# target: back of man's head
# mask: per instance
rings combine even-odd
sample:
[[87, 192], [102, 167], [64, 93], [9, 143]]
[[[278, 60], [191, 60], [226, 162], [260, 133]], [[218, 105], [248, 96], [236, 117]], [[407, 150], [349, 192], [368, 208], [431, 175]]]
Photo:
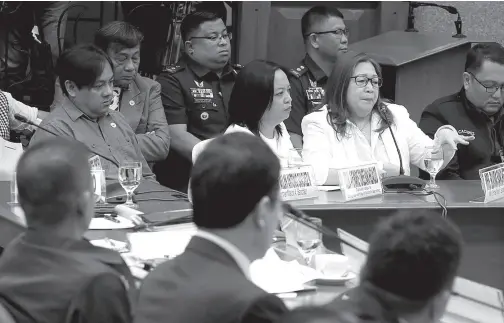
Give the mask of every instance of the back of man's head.
[[113, 45], [116, 52], [121, 50], [124, 48], [134, 48], [140, 45], [144, 37], [141, 31], [131, 24], [124, 21], [112, 21], [95, 32], [94, 39], [94, 44], [106, 52]]
[[360, 321], [353, 314], [347, 313], [338, 312], [326, 307], [321, 307], [310, 306], [306, 307], [300, 307], [293, 310], [283, 315], [276, 323], [357, 323]]
[[462, 249], [462, 239], [461, 234], [457, 227], [448, 220], [443, 218], [435, 210], [424, 210], [420, 211], [404, 212], [390, 217], [379, 224], [369, 240], [370, 246], [366, 263], [361, 273], [361, 281], [367, 281], [387, 292], [416, 303], [428, 302], [451, 286], [459, 266]]
[[474, 46], [467, 52], [465, 67], [465, 71], [473, 73], [477, 73], [481, 67], [484, 61], [488, 61], [502, 65], [504, 65], [504, 47], [497, 43], [482, 43]]
[[306, 38], [309, 33], [311, 32], [320, 31], [318, 30], [314, 30], [315, 25], [319, 23], [323, 20], [333, 17], [344, 19], [343, 13], [336, 8], [328, 6], [314, 6], [307, 11], [302, 17], [301, 22], [301, 29], [303, 38]]
[[231, 228], [243, 222], [254, 209], [256, 205], [263, 197], [268, 196], [275, 202], [278, 198], [278, 182], [280, 167], [278, 159], [266, 143], [256, 136], [244, 133], [232, 133], [212, 140], [198, 157], [192, 169], [191, 182], [194, 218], [194, 223], [199, 227], [211, 229], [226, 229]]
[[65, 85], [66, 80], [73, 82], [79, 89], [83, 87], [91, 87], [100, 76], [104, 70], [107, 63], [112, 67], [112, 62], [105, 52], [93, 44], [79, 44], [65, 51], [58, 59], [56, 67], [56, 73], [59, 77], [59, 81], [63, 92], [65, 95], [69, 95]]
[[91, 193], [91, 179], [89, 162], [87, 158], [88, 152], [81, 143], [60, 138], [51, 138], [30, 146], [20, 159], [17, 168], [17, 180], [19, 199], [21, 205], [25, 212], [28, 227], [49, 226], [57, 226], [66, 221], [71, 216], [89, 216], [89, 214], [75, 214], [84, 212], [82, 203], [89, 201], [92, 210], [93, 201], [91, 196], [88, 200], [84, 197]]

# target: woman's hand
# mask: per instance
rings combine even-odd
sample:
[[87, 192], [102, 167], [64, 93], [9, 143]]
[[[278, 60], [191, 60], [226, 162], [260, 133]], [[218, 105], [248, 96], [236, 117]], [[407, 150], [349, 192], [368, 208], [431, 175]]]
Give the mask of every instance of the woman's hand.
[[474, 140], [476, 138], [473, 136], [463, 136], [458, 134], [451, 129], [445, 128], [447, 129], [442, 129], [436, 134], [437, 140], [439, 145], [445, 149], [457, 150], [457, 145], [460, 144], [464, 145], [468, 145], [470, 141]]

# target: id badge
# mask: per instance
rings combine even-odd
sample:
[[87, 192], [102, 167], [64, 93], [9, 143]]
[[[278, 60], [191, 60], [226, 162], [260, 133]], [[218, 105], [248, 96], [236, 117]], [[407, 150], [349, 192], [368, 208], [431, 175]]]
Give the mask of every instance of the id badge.
[[308, 100], [313, 101], [320, 101], [324, 98], [325, 92], [323, 88], [319, 87], [311, 87], [306, 90], [306, 93]]

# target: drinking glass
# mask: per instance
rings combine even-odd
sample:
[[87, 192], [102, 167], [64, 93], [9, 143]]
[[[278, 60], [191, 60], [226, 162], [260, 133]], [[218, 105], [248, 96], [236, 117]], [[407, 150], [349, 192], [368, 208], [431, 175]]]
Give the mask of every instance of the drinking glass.
[[288, 162], [288, 167], [297, 167], [305, 165], [303, 160], [302, 153], [302, 149], [299, 149], [295, 148], [297, 149], [289, 149]]
[[429, 146], [425, 147], [426, 151], [426, 155], [424, 161], [424, 163], [426, 170], [430, 175], [430, 182], [426, 185], [425, 189], [437, 189], [440, 187], [435, 183], [435, 178], [440, 169], [444, 162], [444, 155], [442, 147], [436, 145], [432, 145], [434, 146]]
[[[300, 222], [296, 222], [295, 238], [298, 245], [307, 265], [310, 267], [313, 267], [312, 262], [313, 257], [316, 253], [316, 249], [321, 245], [322, 241], [322, 234], [318, 231], [315, 230]], [[320, 218], [310, 217], [306, 220], [318, 227], [322, 226], [322, 221]]]
[[138, 205], [132, 202], [132, 197], [133, 191], [138, 187], [142, 178], [142, 164], [139, 162], [124, 162], [120, 164], [118, 178], [119, 182], [126, 192], [127, 196], [127, 199], [124, 205], [130, 208], [137, 209]]

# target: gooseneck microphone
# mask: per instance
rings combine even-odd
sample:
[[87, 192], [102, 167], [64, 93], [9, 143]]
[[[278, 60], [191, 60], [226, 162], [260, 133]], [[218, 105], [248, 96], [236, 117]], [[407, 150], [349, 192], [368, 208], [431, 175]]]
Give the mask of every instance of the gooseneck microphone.
[[293, 207], [290, 203], [283, 203], [284, 214], [288, 217], [295, 221], [304, 225], [320, 233], [329, 237], [334, 238], [340, 242], [364, 254], [367, 254], [367, 252], [356, 246], [342, 239], [341, 238], [338, 233], [334, 231], [323, 225], [317, 225], [310, 221], [309, 217], [305, 213], [298, 209]]
[[403, 161], [402, 158], [400, 150], [396, 140], [395, 135], [392, 129], [390, 121], [386, 115], [386, 107], [382, 102], [379, 107], [378, 109], [379, 113], [382, 118], [387, 124], [389, 130], [391, 134], [398, 154], [400, 165], [399, 175], [404, 175]]
[[[14, 114], [14, 118], [19, 121], [30, 125], [42, 130], [53, 135], [57, 137], [61, 137], [60, 135], [46, 128], [36, 124], [33, 122], [27, 119], [26, 117], [19, 114]], [[119, 168], [119, 164], [117, 162], [110, 158], [102, 155], [92, 150], [88, 147], [86, 146], [87, 150], [96, 155], [112, 163]], [[71, 138], [74, 140], [76, 139]]]

